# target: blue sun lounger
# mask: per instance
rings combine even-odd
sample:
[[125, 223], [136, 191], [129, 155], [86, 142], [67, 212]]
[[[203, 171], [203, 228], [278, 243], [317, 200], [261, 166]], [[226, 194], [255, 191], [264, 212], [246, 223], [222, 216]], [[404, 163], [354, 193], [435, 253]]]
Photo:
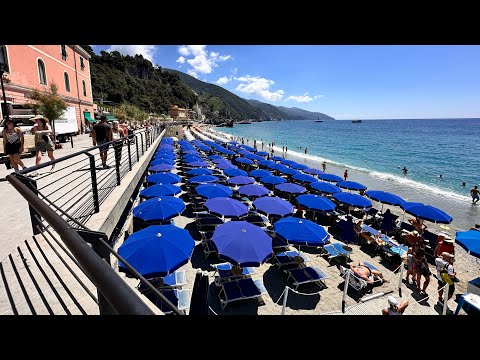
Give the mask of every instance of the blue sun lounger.
[[230, 303], [236, 301], [250, 299], [256, 299], [260, 304], [264, 304], [262, 296], [268, 294], [268, 293], [261, 280], [253, 280], [251, 277], [242, 279], [221, 283], [221, 288], [219, 294], [222, 310]]
[[236, 279], [249, 277], [252, 275], [256, 274], [256, 270], [252, 267], [242, 267], [242, 274], [236, 274], [232, 272], [232, 264], [225, 262], [226, 263], [215, 264], [211, 265], [216, 269], [214, 274], [215, 280], [216, 285], [219, 287], [220, 283], [230, 281]]
[[288, 275], [287, 281], [291, 279], [293, 284], [296, 289], [303, 284], [315, 282], [321, 287], [327, 288], [325, 280], [328, 276], [321, 268], [317, 267], [301, 267], [285, 270], [284, 270]]
[[332, 244], [324, 245], [323, 248], [323, 254], [328, 256], [327, 257], [329, 262], [330, 263], [332, 259], [340, 258], [341, 257], [345, 257], [346, 261], [350, 260], [350, 256], [352, 253], [352, 251], [348, 251], [344, 249], [342, 244], [338, 243], [330, 243]]
[[300, 252], [296, 250], [288, 250], [290, 251], [286, 251], [274, 254], [274, 259], [276, 264], [280, 269], [283, 265], [284, 266], [295, 264], [299, 265], [298, 259], [296, 258], [300, 257], [302, 262], [304, 263], [309, 261], [305, 254]]
[[[359, 292], [366, 289], [370, 284], [366, 281], [355, 274], [348, 268], [346, 268], [342, 266], [340, 266], [340, 275], [345, 276], [345, 272], [350, 272], [349, 282], [349, 286], [350, 286]], [[372, 270], [379, 270], [375, 266], [367, 262], [363, 262], [365, 266], [371, 269]], [[374, 283], [383, 282], [378, 277], [374, 275]]]
[[[169, 275], [162, 278], [162, 282], [161, 286], [156, 288], [162, 289], [165, 288], [180, 288], [187, 284], [186, 279], [186, 274], [185, 270], [178, 270], [173, 273]], [[141, 281], [137, 287], [137, 288], [141, 293], [145, 293], [150, 292], [150, 289], [144, 284]], [[155, 279], [149, 279], [152, 283], [155, 287]]]
[[[164, 288], [158, 290], [180, 310], [187, 310], [190, 306], [190, 289], [181, 289]], [[172, 310], [154, 294], [152, 292], [149, 292], [144, 295], [165, 314], [169, 314], [172, 313]]]

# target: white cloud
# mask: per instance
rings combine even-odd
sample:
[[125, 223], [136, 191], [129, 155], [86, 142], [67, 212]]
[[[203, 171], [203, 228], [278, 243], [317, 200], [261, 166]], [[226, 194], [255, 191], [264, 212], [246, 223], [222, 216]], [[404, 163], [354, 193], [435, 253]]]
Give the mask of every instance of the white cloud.
[[189, 69], [187, 72], [188, 74], [196, 78], [198, 78], [198, 74], [192, 69]]
[[121, 54], [135, 56], [133, 55], [139, 54], [143, 55], [144, 58], [152, 62], [153, 62], [153, 56], [156, 49], [156, 45], [111, 45], [107, 50], [108, 52], [117, 51], [121, 53]]
[[201, 74], [208, 74], [212, 72], [215, 67], [218, 67], [218, 63], [231, 59], [231, 55], [221, 55], [217, 52], [212, 51], [208, 51], [206, 45], [183, 45], [178, 47], [178, 51], [181, 56], [177, 60], [177, 62], [184, 63], [188, 63], [192, 68], [188, 70], [188, 74], [197, 77]]
[[227, 76], [226, 76], [219, 78], [216, 82], [216, 84], [221, 85], [225, 84], [229, 82], [230, 82], [231, 78], [230, 80]]
[[308, 93], [303, 94], [305, 95], [294, 96], [290, 96], [286, 98], [286, 101], [291, 100], [296, 101], [300, 103], [306, 103], [312, 101], [312, 100], [324, 97], [324, 95], [316, 95], [313, 97], [309, 96]]
[[255, 94], [267, 100], [273, 101], [277, 101], [283, 98], [284, 92], [283, 90], [271, 91], [269, 89], [275, 82], [271, 80], [259, 77], [253, 77], [248, 75], [246, 76], [233, 78], [236, 80], [242, 82], [236, 88], [236, 90], [246, 93]]

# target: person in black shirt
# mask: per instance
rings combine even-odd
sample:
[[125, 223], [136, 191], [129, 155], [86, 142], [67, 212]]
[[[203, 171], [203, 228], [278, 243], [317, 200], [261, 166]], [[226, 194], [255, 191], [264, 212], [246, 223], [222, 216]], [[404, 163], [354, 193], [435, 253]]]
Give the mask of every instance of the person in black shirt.
[[99, 145], [100, 154], [102, 162], [103, 168], [107, 168], [110, 167], [106, 164], [108, 147], [108, 143], [112, 141], [112, 133], [111, 126], [107, 123], [107, 119], [105, 116], [101, 116], [100, 120], [100, 124], [96, 124], [93, 128], [92, 134], [93, 146]]

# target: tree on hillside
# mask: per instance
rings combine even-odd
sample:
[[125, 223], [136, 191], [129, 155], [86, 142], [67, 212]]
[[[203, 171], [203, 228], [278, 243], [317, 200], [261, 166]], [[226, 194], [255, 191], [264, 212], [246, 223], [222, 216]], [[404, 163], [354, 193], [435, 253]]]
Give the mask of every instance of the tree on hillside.
[[51, 121], [53, 130], [55, 133], [54, 121], [61, 117], [67, 108], [67, 103], [62, 99], [58, 95], [58, 89], [56, 84], [52, 82], [49, 91], [45, 92], [41, 92], [38, 90], [36, 88], [30, 98], [36, 102], [30, 104], [33, 110], [34, 114], [41, 114], [47, 118]]

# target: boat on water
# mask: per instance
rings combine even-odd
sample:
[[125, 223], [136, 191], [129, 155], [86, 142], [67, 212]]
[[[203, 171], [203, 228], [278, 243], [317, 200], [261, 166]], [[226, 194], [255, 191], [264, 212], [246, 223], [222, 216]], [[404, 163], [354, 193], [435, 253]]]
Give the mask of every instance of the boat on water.
[[352, 120], [352, 123], [362, 123], [362, 120]]
[[316, 122], [320, 123], [324, 121], [320, 120], [316, 120], [315, 122]]

